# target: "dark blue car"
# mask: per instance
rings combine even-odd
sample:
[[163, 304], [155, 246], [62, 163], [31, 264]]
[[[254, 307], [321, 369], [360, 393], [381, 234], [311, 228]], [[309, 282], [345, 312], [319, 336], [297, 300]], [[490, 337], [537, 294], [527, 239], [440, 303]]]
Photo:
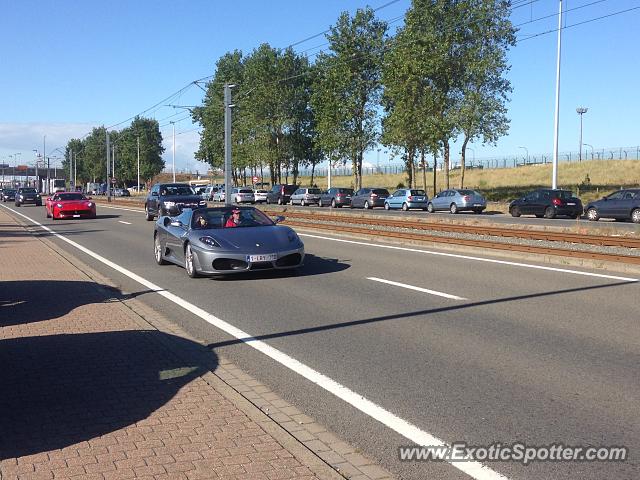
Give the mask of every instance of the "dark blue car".
[[628, 189], [617, 191], [599, 200], [591, 202], [586, 206], [586, 216], [591, 221], [596, 221], [602, 218], [612, 218], [618, 220], [631, 220], [635, 223], [640, 223], [640, 189]]

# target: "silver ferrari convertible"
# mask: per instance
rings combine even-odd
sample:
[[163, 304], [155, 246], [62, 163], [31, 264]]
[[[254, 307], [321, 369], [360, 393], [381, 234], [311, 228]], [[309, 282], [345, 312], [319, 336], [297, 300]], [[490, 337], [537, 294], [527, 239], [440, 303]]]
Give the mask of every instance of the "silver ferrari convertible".
[[255, 207], [233, 207], [186, 209], [176, 216], [161, 216], [156, 222], [154, 230], [154, 252], [156, 262], [161, 265], [171, 262], [185, 267], [188, 275], [193, 278], [202, 275], [223, 275], [260, 270], [283, 269], [293, 269], [302, 265], [304, 258], [304, 245], [294, 230], [287, 226], [277, 225], [285, 217], [277, 217], [275, 222]]

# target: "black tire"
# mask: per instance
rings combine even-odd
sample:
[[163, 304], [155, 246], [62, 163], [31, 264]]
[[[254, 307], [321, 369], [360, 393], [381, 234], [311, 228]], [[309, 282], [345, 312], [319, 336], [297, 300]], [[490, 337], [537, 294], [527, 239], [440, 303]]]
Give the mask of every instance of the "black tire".
[[331, 208], [336, 208], [337, 206], [335, 199], [332, 199], [331, 206]]
[[513, 206], [510, 210], [510, 212], [511, 216], [516, 218], [521, 216], [521, 212], [518, 206]]
[[364, 205], [364, 209], [370, 209], [370, 205], [368, 201], [365, 201]]
[[145, 217], [147, 221], [151, 221], [155, 218], [154, 217], [153, 215], [149, 213], [148, 207], [149, 206], [145, 205]]
[[320, 200], [322, 199], [318, 200], [318, 207], [323, 207], [322, 200]]
[[386, 202], [385, 201], [384, 209], [386, 210], [390, 210], [390, 205]]
[[19, 207], [22, 205], [18, 202], [15, 202], [15, 207]]
[[306, 205], [306, 203], [304, 199], [302, 199], [300, 205], [303, 207], [307, 206]]
[[435, 211], [435, 210], [432, 203], [430, 201], [427, 206], [427, 209], [428, 213], [434, 213]]
[[402, 210], [406, 212], [407, 210], [408, 212], [409, 208], [407, 204], [405, 203], [403, 203], [402, 208]]
[[270, 205], [270, 202], [268, 196], [265, 203], [268, 205]]
[[458, 209], [457, 204], [453, 203], [450, 206], [449, 210], [451, 214], [456, 214], [458, 213]]
[[545, 210], [544, 214], [544, 218], [550, 219], [554, 219], [556, 215], [555, 209], [552, 207], [547, 207]]
[[639, 224], [640, 222], [640, 210], [638, 207], [631, 212], [631, 219], [633, 223]]
[[596, 208], [592, 207], [587, 210], [586, 215], [587, 219], [590, 221], [598, 221], [600, 217], [598, 212]]
[[190, 244], [188, 242], [185, 248], [185, 269], [187, 273], [190, 278], [196, 278], [200, 276], [195, 267], [193, 260], [193, 255]]
[[162, 247], [160, 243], [157, 235], [155, 236], [154, 237], [154, 254], [155, 260], [158, 265], [165, 265], [169, 263], [163, 258], [162, 253]]
[[278, 198], [277, 200], [277, 204], [280, 205], [284, 204], [283, 203], [283, 202], [282, 198]]
[[481, 214], [483, 210], [481, 209], [475, 209], [472, 211], [476, 214]]

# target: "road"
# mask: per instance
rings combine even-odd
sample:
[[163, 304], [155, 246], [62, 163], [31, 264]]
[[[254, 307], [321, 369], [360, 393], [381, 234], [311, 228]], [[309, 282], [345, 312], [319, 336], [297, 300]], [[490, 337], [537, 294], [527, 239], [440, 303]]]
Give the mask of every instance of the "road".
[[[640, 349], [637, 303], [639, 285], [631, 278], [583, 269], [539, 268], [532, 262], [515, 263], [497, 260], [481, 251], [476, 258], [414, 247], [404, 248], [300, 230], [308, 254], [306, 264], [297, 275], [265, 273], [226, 279], [189, 279], [179, 266], [157, 266], [153, 259], [152, 239], [153, 223], [144, 221], [142, 212], [99, 206], [100, 219], [80, 221], [47, 221], [43, 207], [9, 208], [38, 222], [269, 345], [284, 355], [278, 362], [255, 348], [254, 341], [241, 341], [181, 307], [58, 238], [52, 240], [116, 282], [125, 291], [156, 308], [289, 401], [402, 478], [415, 480], [479, 478], [540, 479], [628, 479], [640, 477], [640, 465], [637, 454], [640, 443], [638, 362]], [[537, 446], [558, 443], [569, 445], [625, 445], [632, 457], [624, 463], [537, 462], [526, 467], [516, 462], [487, 462], [490, 477], [470, 476], [463, 472], [464, 463], [400, 462], [397, 447], [412, 444], [401, 422], [449, 443], [463, 441], [471, 445], [524, 443]], [[363, 397], [380, 410], [353, 407], [347, 395], [335, 396], [325, 378]], [[315, 384], [301, 375], [295, 360], [325, 376]]]

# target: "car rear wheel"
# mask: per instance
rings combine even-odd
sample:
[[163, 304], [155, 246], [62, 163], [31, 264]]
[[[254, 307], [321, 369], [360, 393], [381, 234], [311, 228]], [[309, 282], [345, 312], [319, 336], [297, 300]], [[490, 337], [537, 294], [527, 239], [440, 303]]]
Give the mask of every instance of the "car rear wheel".
[[427, 206], [427, 211], [430, 213], [434, 213], [434, 207], [432, 203], [430, 201]]
[[336, 208], [337, 207], [335, 199], [332, 199], [331, 206], [332, 208]]
[[283, 203], [283, 202], [282, 198], [278, 198], [277, 203], [278, 205], [282, 205]]
[[547, 207], [544, 214], [544, 218], [551, 219], [555, 218], [556, 215], [555, 210], [553, 207]]
[[370, 207], [370, 205], [368, 201], [365, 201], [364, 205], [364, 209], [369, 209]]
[[194, 255], [190, 244], [187, 244], [185, 248], [185, 268], [189, 277], [194, 278], [198, 277], [199, 275], [195, 267], [194, 260]]
[[640, 209], [637, 208], [633, 210], [631, 214], [631, 220], [635, 223], [637, 224], [640, 223]]
[[597, 209], [592, 207], [592, 208], [587, 209], [586, 216], [589, 221], [598, 221], [600, 217], [598, 212]]
[[403, 211], [408, 211], [409, 209], [408, 205], [405, 203], [403, 203], [402, 208]]
[[521, 216], [521, 212], [519, 208], [520, 207], [515, 206], [511, 208], [510, 213], [512, 217], [519, 217]]
[[157, 235], [154, 238], [154, 254], [156, 262], [159, 265], [166, 265], [168, 262], [163, 258], [162, 249], [161, 243]]
[[450, 206], [450, 210], [449, 208], [451, 214], [457, 214], [458, 212], [458, 208], [456, 204], [454, 203], [453, 202]]
[[153, 215], [149, 213], [149, 211], [148, 206], [145, 206], [145, 217], [147, 221], [152, 221], [154, 217]]
[[301, 205], [302, 207], [306, 206], [306, 203], [304, 199], [301, 200]]

